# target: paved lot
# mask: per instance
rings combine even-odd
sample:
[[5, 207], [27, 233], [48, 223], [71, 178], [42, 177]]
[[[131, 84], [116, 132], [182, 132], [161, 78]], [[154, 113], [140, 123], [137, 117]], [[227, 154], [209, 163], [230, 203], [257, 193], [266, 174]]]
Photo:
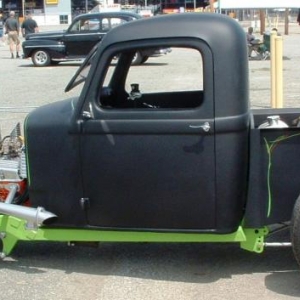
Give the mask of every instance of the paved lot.
[[[239, 249], [238, 245], [202, 244], [103, 244], [99, 249], [75, 247], [68, 247], [64, 244], [54, 243], [20, 243], [10, 257], [0, 263], [0, 299], [65, 300], [70, 299], [107, 300], [117, 299], [160, 300], [239, 299], [295, 299], [300, 297], [299, 272], [290, 248], [269, 248], [261, 255], [250, 253]], [[4, 133], [9, 132], [15, 122], [21, 121], [33, 107], [75, 95], [80, 91], [78, 89], [67, 95], [62, 91], [78, 67], [79, 63], [69, 63], [59, 67], [34, 68], [30, 60], [11, 60], [7, 46], [0, 46], [1, 73], [0, 78], [0, 106], [8, 109], [0, 111], [0, 123]], [[300, 27], [293, 26], [290, 36], [284, 36], [284, 107], [300, 107], [300, 54], [299, 50], [300, 38]], [[270, 107], [270, 62], [251, 60], [250, 65], [250, 95], [252, 107]]]

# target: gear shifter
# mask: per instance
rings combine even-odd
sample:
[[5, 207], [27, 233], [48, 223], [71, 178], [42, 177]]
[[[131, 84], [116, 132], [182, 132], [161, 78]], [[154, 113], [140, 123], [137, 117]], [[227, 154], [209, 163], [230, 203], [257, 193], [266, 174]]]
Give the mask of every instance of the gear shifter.
[[133, 83], [135, 84], [131, 84], [131, 91], [129, 95], [128, 100], [132, 100], [133, 101], [137, 99], [141, 98], [142, 95], [139, 90], [139, 84]]

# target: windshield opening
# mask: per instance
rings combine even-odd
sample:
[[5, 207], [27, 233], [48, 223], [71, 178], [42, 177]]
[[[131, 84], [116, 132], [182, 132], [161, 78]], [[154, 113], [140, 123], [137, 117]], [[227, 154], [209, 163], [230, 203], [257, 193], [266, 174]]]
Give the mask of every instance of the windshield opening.
[[85, 82], [86, 79], [90, 70], [91, 65], [97, 51], [98, 47], [98, 45], [96, 45], [91, 51], [87, 58], [85, 59], [83, 63], [79, 68], [65, 89], [65, 92], [69, 92], [70, 91], [77, 86], [82, 83]]

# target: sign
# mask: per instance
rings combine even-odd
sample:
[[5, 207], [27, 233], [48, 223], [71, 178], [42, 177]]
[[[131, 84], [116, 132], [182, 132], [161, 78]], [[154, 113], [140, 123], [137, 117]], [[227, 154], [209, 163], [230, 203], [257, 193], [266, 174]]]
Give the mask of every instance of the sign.
[[103, 5], [98, 5], [94, 7], [91, 11], [92, 13], [97, 12], [108, 12], [121, 11], [121, 5], [119, 4], [107, 4]]
[[57, 5], [59, 1], [60, 0], [45, 0], [45, 4], [48, 5]]

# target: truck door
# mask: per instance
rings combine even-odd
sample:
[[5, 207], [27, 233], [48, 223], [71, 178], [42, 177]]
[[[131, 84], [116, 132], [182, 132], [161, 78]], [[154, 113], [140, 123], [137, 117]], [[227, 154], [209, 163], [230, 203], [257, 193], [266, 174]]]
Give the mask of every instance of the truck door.
[[118, 55], [111, 54], [107, 57], [119, 58], [116, 64], [113, 60], [107, 71], [101, 63], [91, 76], [91, 87], [97, 88], [98, 93], [91, 89], [88, 94], [84, 114], [89, 117], [82, 124], [81, 152], [84, 195], [87, 201], [87, 211], [88, 223], [93, 226], [122, 229], [200, 231], [214, 229], [216, 225], [215, 216], [216, 207], [215, 198], [215, 152], [213, 86], [212, 57], [210, 50], [204, 43], [189, 41], [193, 48], [186, 47], [186, 39], [181, 45], [177, 39], [175, 48], [169, 40], [166, 47], [172, 47], [172, 52], [164, 56], [151, 58], [143, 65], [137, 67], [128, 65], [128, 57], [138, 50], [132, 49]]

